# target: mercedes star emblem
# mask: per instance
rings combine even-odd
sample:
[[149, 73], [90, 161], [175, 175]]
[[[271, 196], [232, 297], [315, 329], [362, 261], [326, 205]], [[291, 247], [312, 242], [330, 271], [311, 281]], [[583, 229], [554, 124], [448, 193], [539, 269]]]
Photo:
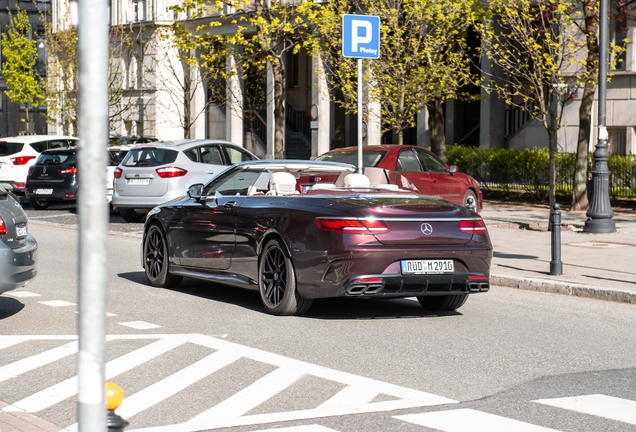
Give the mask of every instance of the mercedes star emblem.
[[433, 233], [433, 229], [431, 225], [428, 223], [423, 223], [420, 228], [423, 234], [427, 236], [431, 235]]

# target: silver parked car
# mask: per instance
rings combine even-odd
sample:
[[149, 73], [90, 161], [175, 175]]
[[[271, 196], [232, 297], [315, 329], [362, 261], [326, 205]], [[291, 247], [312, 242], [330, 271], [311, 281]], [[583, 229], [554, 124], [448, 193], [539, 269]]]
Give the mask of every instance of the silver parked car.
[[18, 201], [16, 196], [0, 187], [0, 294], [24, 286], [37, 275], [36, 266], [38, 250], [37, 242], [28, 232], [27, 216]]
[[203, 139], [156, 142], [137, 145], [131, 148], [125, 158], [114, 170], [114, 186], [112, 204], [119, 212], [123, 219], [129, 222], [138, 222], [144, 219], [149, 210], [160, 204], [186, 195], [189, 186], [198, 183], [206, 183], [214, 176], [229, 166], [239, 162], [259, 159], [255, 155], [244, 149], [227, 141]]

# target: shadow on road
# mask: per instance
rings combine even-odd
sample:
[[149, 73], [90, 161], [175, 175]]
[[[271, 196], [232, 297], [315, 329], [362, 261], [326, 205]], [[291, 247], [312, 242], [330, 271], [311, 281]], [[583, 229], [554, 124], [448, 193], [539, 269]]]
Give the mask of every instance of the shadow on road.
[[0, 320], [10, 317], [18, 313], [24, 308], [24, 304], [17, 300], [16, 299], [0, 296]]

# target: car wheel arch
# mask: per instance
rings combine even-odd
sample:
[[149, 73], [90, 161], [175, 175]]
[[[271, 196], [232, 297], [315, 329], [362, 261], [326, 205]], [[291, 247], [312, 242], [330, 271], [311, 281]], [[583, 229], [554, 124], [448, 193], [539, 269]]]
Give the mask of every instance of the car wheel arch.
[[288, 258], [293, 259], [289, 245], [285, 238], [278, 232], [274, 230], [269, 230], [260, 238], [256, 253], [259, 257], [263, 249], [267, 243], [271, 240], [275, 238], [280, 240], [284, 247], [284, 252]]

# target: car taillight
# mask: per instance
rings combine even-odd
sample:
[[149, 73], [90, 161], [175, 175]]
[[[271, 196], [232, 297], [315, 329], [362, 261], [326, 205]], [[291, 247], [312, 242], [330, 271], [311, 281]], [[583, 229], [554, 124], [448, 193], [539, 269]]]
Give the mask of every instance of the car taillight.
[[484, 220], [460, 220], [458, 223], [458, 230], [464, 233], [471, 234], [476, 234], [480, 235], [488, 233]]
[[187, 170], [178, 167], [170, 166], [168, 167], [156, 169], [157, 174], [162, 178], [169, 178], [185, 176], [187, 174]]
[[347, 219], [337, 219], [315, 218], [315, 224], [322, 230], [336, 232], [358, 234], [373, 234], [386, 233], [390, 231], [390, 229], [386, 223], [380, 220], [369, 220]]
[[12, 163], [15, 165], [23, 165], [27, 164], [27, 162], [35, 158], [35, 156], [18, 156], [20, 157], [11, 158]]
[[123, 171], [123, 169], [116, 167], [114, 171], [114, 177], [117, 179], [121, 178]]
[[31, 167], [28, 169], [28, 175], [31, 175], [33, 173], [34, 169], [35, 168]]
[[77, 168], [75, 167], [70, 167], [72, 168], [61, 169], [59, 172], [64, 175], [73, 175], [77, 173]]
[[6, 234], [6, 226], [4, 221], [2, 217], [0, 215], [0, 235], [2, 235]]

